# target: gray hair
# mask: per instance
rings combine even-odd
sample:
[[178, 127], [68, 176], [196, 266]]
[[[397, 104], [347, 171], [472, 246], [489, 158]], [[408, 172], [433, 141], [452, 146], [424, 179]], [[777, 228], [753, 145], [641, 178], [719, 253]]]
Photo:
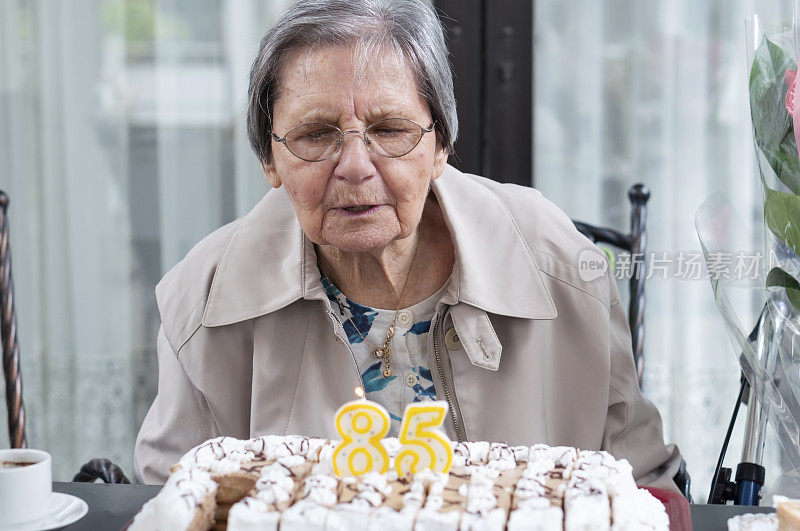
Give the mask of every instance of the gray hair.
[[258, 54], [251, 68], [248, 95], [247, 128], [250, 145], [261, 162], [269, 164], [271, 152], [272, 113], [280, 85], [279, 75], [285, 58], [292, 52], [305, 49], [312, 50], [325, 45], [355, 46], [357, 64], [368, 65], [376, 51], [387, 48], [401, 54], [416, 77], [418, 91], [427, 102], [434, 121], [437, 138], [442, 146], [451, 152], [457, 135], [458, 126], [452, 76], [442, 26], [434, 10], [423, 0], [301, 0], [289, 8], [266, 33], [261, 42]]

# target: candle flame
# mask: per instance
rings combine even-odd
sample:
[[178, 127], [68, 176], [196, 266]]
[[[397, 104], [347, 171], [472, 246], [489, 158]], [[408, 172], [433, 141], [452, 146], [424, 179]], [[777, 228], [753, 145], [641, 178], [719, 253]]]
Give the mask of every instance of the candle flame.
[[364, 391], [362, 387], [359, 386], [354, 388], [354, 392], [359, 398], [363, 398], [364, 396]]

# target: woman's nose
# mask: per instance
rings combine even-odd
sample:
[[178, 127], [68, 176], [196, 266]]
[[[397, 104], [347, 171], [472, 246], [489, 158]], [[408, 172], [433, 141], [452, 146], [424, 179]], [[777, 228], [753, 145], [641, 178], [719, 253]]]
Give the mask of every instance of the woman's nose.
[[338, 163], [333, 173], [338, 177], [353, 181], [358, 181], [367, 179], [375, 175], [376, 169], [372, 161], [372, 154], [367, 146], [365, 136], [357, 132], [347, 132], [342, 138], [342, 142], [338, 156]]

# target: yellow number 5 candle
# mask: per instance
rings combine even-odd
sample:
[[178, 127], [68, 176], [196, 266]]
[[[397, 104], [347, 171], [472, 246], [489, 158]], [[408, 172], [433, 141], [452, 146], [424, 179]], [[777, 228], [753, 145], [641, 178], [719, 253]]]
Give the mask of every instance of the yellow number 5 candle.
[[364, 390], [359, 387], [354, 390], [361, 399], [349, 402], [340, 407], [335, 416], [335, 426], [343, 441], [335, 448], [332, 459], [334, 473], [339, 476], [357, 476], [370, 472], [387, 472], [389, 468], [389, 457], [380, 440], [388, 433], [390, 423], [389, 416], [386, 410], [378, 404], [364, 399]]
[[395, 460], [395, 467], [398, 475], [402, 476], [428, 468], [438, 472], [448, 472], [452, 464], [453, 456], [452, 445], [441, 427], [448, 410], [448, 404], [444, 401], [432, 401], [415, 403], [407, 405], [400, 430], [399, 441], [401, 445]]

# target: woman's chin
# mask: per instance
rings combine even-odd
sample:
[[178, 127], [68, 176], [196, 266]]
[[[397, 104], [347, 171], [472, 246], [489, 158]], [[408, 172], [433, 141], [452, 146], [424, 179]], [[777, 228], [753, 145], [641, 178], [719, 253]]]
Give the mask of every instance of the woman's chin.
[[360, 232], [349, 234], [338, 234], [327, 239], [326, 243], [331, 246], [342, 252], [351, 253], [369, 253], [379, 251], [385, 248], [394, 238], [382, 233], [378, 234], [367, 232]]
[[384, 242], [376, 243], [368, 241], [346, 241], [333, 243], [331, 245], [341, 252], [350, 253], [372, 253], [377, 252], [385, 248], [388, 242]]

